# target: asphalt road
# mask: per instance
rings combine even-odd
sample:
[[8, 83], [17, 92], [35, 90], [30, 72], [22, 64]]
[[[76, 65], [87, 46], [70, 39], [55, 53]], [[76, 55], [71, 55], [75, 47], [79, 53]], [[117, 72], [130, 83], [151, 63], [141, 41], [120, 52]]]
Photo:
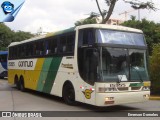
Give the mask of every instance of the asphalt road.
[[[91, 120], [105, 120], [109, 118], [109, 119], [114, 120], [121, 119], [125, 120], [132, 119], [137, 119], [136, 117], [118, 117], [121, 112], [125, 111], [129, 112], [144, 111], [160, 111], [160, 101], [156, 100], [149, 100], [148, 102], [142, 103], [127, 104], [123, 105], [119, 105], [107, 107], [103, 107], [99, 108], [92, 106], [80, 103], [76, 106], [70, 106], [65, 104], [62, 98], [57, 97], [29, 90], [26, 91], [28, 92], [23, 92], [19, 91], [13, 86], [8, 85], [8, 83], [7, 79], [2, 80], [1, 78], [0, 83], [0, 111], [52, 111], [50, 112], [56, 111], [84, 111], [82, 114], [86, 112], [86, 111], [90, 111], [92, 116], [93, 115], [97, 114], [99, 117], [91, 117], [93, 116], [85, 117], [60, 117], [61, 113], [55, 113], [59, 115], [58, 119], [57, 117], [51, 118], [50, 117], [44, 118], [40, 118], [46, 120], [54, 119], [71, 120], [69, 119], [78, 120], [84, 119]], [[23, 118], [0, 118], [0, 120], [9, 120], [18, 120]], [[153, 120], [153, 118], [151, 117], [138, 117], [138, 119], [144, 119], [144, 120], [149, 119]], [[104, 116], [100, 117], [102, 113], [106, 115], [115, 115], [115, 117], [108, 117]], [[37, 118], [28, 118], [28, 119], [33, 120]], [[94, 112], [98, 110], [102, 111], [97, 113], [96, 112]], [[154, 120], [159, 119], [159, 118], [155, 117]], [[74, 112], [69, 113], [72, 114], [74, 114]], [[37, 120], [39, 120], [39, 118], [38, 117]]]

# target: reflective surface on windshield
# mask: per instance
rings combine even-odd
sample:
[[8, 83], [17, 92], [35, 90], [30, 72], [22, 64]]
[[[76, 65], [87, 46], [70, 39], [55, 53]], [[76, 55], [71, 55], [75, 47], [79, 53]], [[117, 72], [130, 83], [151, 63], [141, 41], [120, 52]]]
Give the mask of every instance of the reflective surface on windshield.
[[143, 34], [137, 33], [128, 32], [118, 31], [110, 30], [100, 29], [98, 30], [97, 31], [97, 42], [100, 43], [118, 44], [127, 45], [133, 45], [142, 46], [146, 46], [144, 39]]
[[[125, 79], [127, 82], [128, 74], [129, 76], [128, 72], [129, 70], [127, 66], [127, 50], [125, 49], [108, 48], [107, 48], [103, 47], [102, 52], [102, 72], [103, 80], [106, 81], [117, 81], [123, 77], [122, 75], [124, 75], [123, 81]], [[118, 78], [119, 77], [121, 78]]]
[[146, 63], [146, 57], [145, 50], [131, 50], [133, 49], [129, 50], [130, 66], [130, 80], [133, 81], [139, 80], [143, 81], [147, 79], [148, 79], [148, 73]]
[[144, 81], [149, 80], [148, 75], [148, 73], [146, 63], [146, 51], [144, 50], [125, 49], [119, 48], [113, 48], [103, 47], [102, 50], [102, 58], [101, 63], [102, 75], [103, 81], [111, 82], [132, 81]]

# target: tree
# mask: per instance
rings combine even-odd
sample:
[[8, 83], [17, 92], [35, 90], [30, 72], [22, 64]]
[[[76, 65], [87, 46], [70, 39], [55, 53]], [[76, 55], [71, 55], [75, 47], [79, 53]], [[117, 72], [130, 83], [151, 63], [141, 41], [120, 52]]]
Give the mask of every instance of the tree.
[[[78, 25], [88, 24], [97, 23], [96, 20], [97, 18], [101, 16], [102, 19], [100, 23], [105, 24], [106, 24], [106, 23], [109, 19], [112, 14], [113, 11], [118, 0], [104, 0], [105, 3], [108, 8], [108, 10], [106, 9], [102, 11], [101, 6], [100, 8], [99, 0], [95, 0], [96, 2], [97, 7], [99, 11], [99, 14], [94, 12], [91, 12], [90, 16], [87, 18], [83, 20], [78, 21], [74, 24], [77, 26]], [[145, 9], [154, 10], [154, 11], [158, 9], [153, 6], [155, 6], [153, 2], [149, 2], [149, 1], [144, 2], [137, 0], [132, 0], [128, 1], [126, 0], [122, 0], [126, 3], [129, 3], [130, 4], [132, 8], [137, 9]]]
[[[115, 6], [118, 0], [104, 0], [106, 4], [107, 7], [109, 7], [107, 12], [107, 10], [103, 10], [103, 12], [99, 4], [99, 0], [96, 0], [96, 2], [100, 15], [102, 19], [101, 23], [104, 24], [109, 20], [110, 16], [111, 16]], [[124, 0], [123, 1], [132, 5], [130, 6], [135, 9], [148, 9], [156, 11], [154, 10], [158, 9], [154, 7], [154, 3], [152, 2], [147, 1], [145, 2], [141, 2], [137, 0], [128, 1]]]
[[153, 46], [152, 57], [150, 59], [150, 72], [151, 82], [151, 86], [152, 94], [160, 94], [159, 90], [160, 92], [160, 83], [159, 85], [160, 81], [160, 73], [159, 75], [160, 67], [160, 43], [158, 44], [154, 44]]
[[75, 26], [77, 26], [87, 24], [96, 24], [97, 23], [95, 18], [89, 18], [75, 22]]
[[34, 35], [28, 32], [19, 31], [17, 32], [13, 31], [3, 23], [0, 23], [0, 50], [7, 50], [8, 45], [12, 42], [22, 41], [23, 40], [28, 39], [34, 36]]
[[6, 48], [9, 44], [10, 43], [13, 36], [13, 32], [11, 31], [9, 27], [8, 27], [2, 23], [0, 23], [0, 50], [5, 50]]
[[105, 0], [105, 1], [107, 5], [108, 7], [109, 5], [108, 13], [107, 10], [102, 10], [104, 11], [101, 10], [98, 0], [96, 0], [96, 3], [100, 14], [102, 18], [102, 22], [101, 23], [105, 24], [109, 19], [114, 9], [115, 5], [117, 1], [118, 0]]
[[29, 32], [19, 31], [14, 33], [14, 37], [11, 42], [17, 42], [28, 39], [32, 37], [34, 37], [34, 35]]
[[134, 16], [132, 16], [131, 20], [129, 20], [123, 23], [122, 25], [125, 26], [135, 28], [140, 29], [144, 32], [145, 38], [147, 42], [149, 53], [151, 56], [152, 52], [152, 48], [153, 44], [155, 44], [160, 43], [160, 24], [156, 23], [152, 22], [154, 21], [149, 21], [145, 19], [142, 19], [142, 21], [136, 20]]

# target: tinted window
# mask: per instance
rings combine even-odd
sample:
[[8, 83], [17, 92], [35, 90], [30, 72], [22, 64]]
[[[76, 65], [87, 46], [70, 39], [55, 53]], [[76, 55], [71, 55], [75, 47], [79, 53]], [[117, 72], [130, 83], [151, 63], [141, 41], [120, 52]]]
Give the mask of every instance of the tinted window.
[[82, 29], [84, 30], [80, 30], [79, 33], [79, 46], [93, 45], [94, 42], [95, 44], [95, 36], [94, 32], [95, 34], [94, 29]]
[[98, 30], [97, 31], [97, 42], [100, 43], [106, 43], [115, 44], [130, 45], [142, 46], [146, 46], [145, 41], [143, 35], [144, 34], [137, 33], [125, 32], [121, 31], [117, 31], [109, 30], [100, 29]]

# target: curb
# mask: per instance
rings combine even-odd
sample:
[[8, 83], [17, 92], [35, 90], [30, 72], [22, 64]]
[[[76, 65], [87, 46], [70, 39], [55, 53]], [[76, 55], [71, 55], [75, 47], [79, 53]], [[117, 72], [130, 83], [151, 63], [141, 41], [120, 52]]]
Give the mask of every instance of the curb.
[[150, 95], [149, 100], [160, 100], [160, 96], [151, 96]]

